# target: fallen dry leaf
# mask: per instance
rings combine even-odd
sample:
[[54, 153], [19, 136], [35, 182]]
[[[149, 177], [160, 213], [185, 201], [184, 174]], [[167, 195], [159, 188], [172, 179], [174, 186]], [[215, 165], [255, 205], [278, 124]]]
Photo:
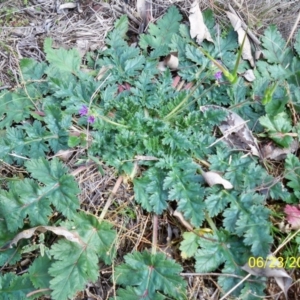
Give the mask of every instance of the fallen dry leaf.
[[248, 60], [251, 66], [254, 67], [255, 65], [251, 50], [251, 45], [246, 33], [246, 32], [242, 27], [242, 22], [239, 18], [239, 17], [232, 13], [227, 11], [226, 13], [231, 23], [238, 35], [238, 42], [241, 47], [243, 43], [244, 40], [244, 43], [242, 51], [242, 57], [244, 60]]
[[261, 151], [263, 156], [263, 158], [267, 159], [267, 158], [278, 161], [282, 160], [286, 158], [287, 154], [296, 152], [297, 151], [299, 147], [299, 143], [297, 140], [293, 140], [289, 148], [281, 148], [277, 146], [272, 142], [269, 143], [264, 145], [261, 147]]
[[193, 230], [193, 226], [187, 221], [186, 221], [181, 212], [180, 212], [176, 210], [173, 212], [173, 216], [175, 216], [187, 229], [191, 231]]
[[231, 183], [227, 180], [223, 178], [216, 172], [211, 171], [205, 172], [202, 171], [202, 175], [209, 186], [214, 186], [212, 185], [221, 184], [226, 189], [232, 189], [233, 187]]
[[172, 70], [176, 70], [178, 68], [179, 62], [177, 55], [177, 53], [172, 53], [170, 54], [166, 57], [164, 61], [166, 66], [170, 68]]
[[247, 125], [245, 120], [243, 120], [240, 116], [233, 112], [225, 108], [215, 105], [207, 105], [199, 108], [203, 112], [209, 109], [215, 110], [217, 109], [226, 111], [227, 115], [226, 119], [218, 126], [224, 136], [211, 145], [211, 146], [218, 142], [219, 140], [224, 139], [229, 146], [248, 151], [250, 151], [253, 155], [261, 157], [260, 152], [256, 139], [253, 136]]
[[199, 4], [197, 0], [192, 3], [190, 11], [189, 10], [190, 32], [191, 38], [196, 38], [197, 43], [200, 45], [203, 41], [205, 39], [211, 42], [214, 42], [204, 22], [202, 14], [200, 10]]
[[284, 268], [279, 267], [281, 264], [275, 256], [271, 255], [269, 255], [265, 261], [261, 263], [265, 264], [261, 267], [255, 267], [251, 266], [251, 268], [248, 263], [243, 266], [242, 269], [251, 274], [255, 276], [269, 277], [273, 277], [285, 295], [285, 298], [288, 299], [287, 296], [288, 289], [289, 289], [292, 283], [292, 279], [287, 273]]
[[57, 235], [59, 235], [64, 236], [67, 240], [83, 245], [85, 244], [83, 242], [77, 233], [73, 232], [70, 231], [62, 227], [46, 226], [39, 226], [37, 227], [36, 227], [24, 230], [19, 233], [8, 243], [0, 249], [5, 249], [10, 248], [14, 245], [15, 245], [22, 239], [26, 239], [31, 238], [36, 231], [41, 232], [51, 231]]
[[58, 12], [63, 10], [66, 9], [72, 9], [77, 7], [77, 4], [74, 2], [70, 2], [62, 4], [61, 4], [58, 9]]
[[256, 79], [254, 73], [252, 69], [247, 70], [246, 72], [244, 72], [242, 76], [248, 81], [251, 82], [255, 80]]
[[286, 205], [284, 209], [284, 211], [287, 216], [287, 220], [288, 222], [291, 226], [291, 228], [296, 230], [300, 229], [300, 206], [294, 205]]
[[67, 150], [60, 150], [54, 155], [56, 156], [60, 159], [65, 162], [69, 160], [71, 156], [74, 152], [74, 150], [69, 149]]

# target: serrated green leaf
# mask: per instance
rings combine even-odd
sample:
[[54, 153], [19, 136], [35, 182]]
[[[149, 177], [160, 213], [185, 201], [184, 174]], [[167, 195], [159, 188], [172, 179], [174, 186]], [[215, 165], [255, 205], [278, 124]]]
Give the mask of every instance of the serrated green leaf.
[[[242, 279], [229, 276], [224, 276], [220, 275], [218, 278], [218, 282], [223, 289], [224, 293], [229, 291], [231, 289], [236, 286], [234, 290], [231, 294], [232, 298], [238, 297], [242, 288], [242, 286], [237, 286], [238, 282], [239, 284], [241, 280]], [[226, 261], [224, 267], [222, 271], [222, 273], [227, 274], [239, 274], [239, 276], [244, 276], [245, 272], [242, 271], [240, 267], [235, 265], [230, 261]]]
[[44, 75], [47, 65], [45, 62], [38, 62], [33, 59], [29, 58], [24, 58], [20, 60], [20, 66], [24, 80], [39, 80]]
[[10, 93], [5, 91], [0, 94], [0, 129], [7, 127], [8, 129], [14, 122], [17, 123], [22, 121], [30, 116], [30, 110], [33, 106], [32, 102], [28, 98], [23, 92], [17, 93]]
[[289, 180], [290, 181], [286, 184], [291, 188], [292, 188], [294, 193], [299, 200], [300, 196], [300, 162], [298, 158], [294, 155], [292, 154], [288, 154], [285, 161], [285, 178]]
[[223, 213], [223, 218], [224, 216], [223, 222], [224, 228], [230, 232], [233, 233], [235, 232], [235, 225], [239, 217], [240, 211], [238, 207], [233, 203], [230, 208], [227, 208]]
[[168, 193], [163, 187], [163, 181], [165, 177], [165, 173], [158, 169], [153, 168], [144, 173], [144, 177], [140, 178], [134, 180], [135, 185], [135, 193], [136, 201], [142, 205], [145, 210], [153, 211], [158, 214], [162, 213], [163, 210], [167, 207]]
[[268, 103], [265, 106], [265, 110], [268, 116], [273, 117], [285, 111], [286, 107], [287, 102], [288, 104], [289, 98], [286, 89], [280, 88], [282, 87], [277, 87], [272, 97], [272, 100]]
[[[268, 27], [264, 33], [264, 35], [262, 39], [262, 43], [264, 48], [263, 52], [264, 56], [267, 60], [270, 63], [274, 63], [281, 64], [285, 58], [284, 56], [288, 56], [288, 53], [289, 49], [285, 47], [285, 42], [275, 25], [271, 25], [273, 26]], [[282, 66], [285, 67], [287, 66]]]
[[[32, 283], [36, 289], [48, 289], [50, 284], [51, 277], [48, 273], [48, 270], [51, 265], [51, 261], [48, 257], [47, 255], [43, 256], [40, 256], [34, 260], [33, 264], [29, 267], [28, 272]], [[50, 295], [50, 290], [49, 293]]]
[[79, 71], [81, 60], [79, 52], [75, 49], [67, 50], [61, 48], [57, 50], [53, 49], [52, 46], [52, 41], [50, 38], [46, 38], [44, 42], [44, 52], [46, 53], [46, 57], [47, 61], [51, 64], [51, 68], [55, 68], [61, 71], [75, 74], [76, 75]]
[[168, 10], [164, 17], [157, 22], [157, 24], [153, 24], [153, 23], [149, 25], [149, 34], [142, 34], [140, 38], [140, 42], [139, 44], [141, 48], [145, 49], [149, 47], [156, 50], [160, 49], [156, 56], [156, 57], [168, 54], [168, 50], [167, 46], [170, 44], [173, 34], [177, 33], [179, 29], [179, 23], [182, 19], [182, 17], [179, 13], [178, 9], [174, 6], [171, 6]]
[[196, 270], [196, 272], [210, 272], [218, 268], [220, 264], [222, 264], [226, 259], [225, 251], [222, 245], [218, 240], [218, 238], [214, 235], [208, 234], [204, 236], [208, 239], [202, 238], [200, 238], [199, 245], [200, 243], [201, 247], [197, 252], [195, 256], [196, 262], [195, 266]]
[[82, 213], [78, 213], [73, 219], [72, 222], [68, 222], [64, 223], [66, 227], [73, 230], [76, 229], [76, 230], [84, 242], [107, 264], [111, 264], [116, 254], [115, 251], [114, 245], [116, 238], [116, 231], [112, 229], [112, 225], [104, 221], [100, 222], [95, 216]]
[[124, 70], [127, 74], [129, 76], [134, 76], [138, 75], [138, 71], [144, 69], [145, 58], [143, 56], [139, 56], [134, 58], [129, 59], [124, 62]]
[[271, 76], [274, 80], [277, 80], [284, 79], [290, 75], [289, 73], [283, 66], [279, 65], [268, 65], [268, 69]]
[[128, 29], [128, 19], [127, 15], [124, 15], [119, 18], [121, 19], [116, 20], [116, 21], [114, 25], [115, 30], [120, 34], [120, 36], [124, 38], [126, 33], [127, 33]]
[[143, 252], [135, 252], [132, 254], [128, 254], [124, 257], [126, 263], [116, 268], [115, 275], [116, 280], [118, 284], [129, 286], [129, 285], [136, 286], [136, 291], [140, 296], [147, 294], [150, 299], [155, 296], [157, 291], [163, 292], [165, 294], [176, 298], [177, 299], [183, 299], [184, 294], [183, 290], [187, 283], [179, 276], [179, 274], [183, 268], [172, 260], [167, 259], [163, 253], [151, 254], [145, 251]]
[[199, 185], [200, 177], [195, 174], [195, 167], [186, 161], [183, 161], [182, 164], [185, 164], [185, 171], [175, 168], [167, 174], [168, 175], [164, 181], [164, 188], [169, 190], [169, 200], [178, 200], [178, 210], [182, 212], [186, 219], [190, 221], [193, 226], [200, 227], [204, 219], [204, 213], [205, 205], [203, 201], [204, 195], [204, 191], [200, 184]]
[[78, 146], [81, 142], [82, 141], [81, 137], [74, 136], [70, 136], [68, 140], [68, 146], [71, 148]]
[[185, 232], [183, 235], [183, 240], [180, 245], [181, 255], [183, 259], [189, 258], [195, 255], [196, 252], [199, 246], [200, 238], [198, 235], [192, 232]]
[[223, 190], [218, 193], [214, 193], [208, 196], [205, 201], [206, 207], [208, 212], [211, 217], [213, 217], [219, 214], [227, 205], [230, 201], [231, 200], [231, 196], [228, 191], [224, 190]]
[[0, 277], [0, 299], [7, 300], [13, 300], [18, 299], [23, 300], [27, 299], [26, 295], [34, 290], [34, 288], [31, 282], [30, 283], [29, 275], [25, 274], [21, 276], [11, 273], [6, 273], [6, 274]]
[[256, 281], [250, 282], [246, 281], [243, 288], [240, 292], [239, 296], [246, 300], [257, 300], [257, 299], [265, 296], [265, 295], [264, 291], [266, 287], [266, 283], [265, 283], [262, 281], [258, 282]]
[[[8, 192], [2, 190], [0, 197], [0, 206], [2, 210], [5, 215], [5, 220], [8, 230], [13, 232], [17, 230], [18, 228], [23, 226], [23, 219], [29, 214], [32, 222], [35, 225], [46, 223], [47, 225], [48, 218], [47, 218], [51, 211], [49, 201], [42, 198], [40, 202], [40, 195], [38, 195], [37, 185], [31, 180], [27, 179], [23, 182], [16, 182], [12, 183], [10, 187], [12, 189]], [[21, 194], [22, 196], [20, 200]]]
[[95, 281], [98, 276], [98, 259], [96, 254], [88, 248], [84, 250], [80, 245], [65, 240], [61, 240], [51, 248], [50, 252], [57, 261], [53, 263], [49, 269], [49, 273], [53, 278], [50, 282], [50, 288], [53, 290], [51, 294], [52, 298], [56, 300], [64, 300], [75, 296], [76, 292], [84, 289], [85, 284], [89, 281]]
[[53, 299], [62, 300], [73, 297], [77, 291], [83, 290], [84, 286], [90, 281], [96, 281], [99, 275], [98, 257], [102, 258], [107, 263], [111, 263], [115, 254], [113, 245], [116, 235], [115, 231], [111, 229], [111, 225], [105, 222], [100, 223], [98, 219], [91, 215], [80, 213], [75, 216], [74, 221], [68, 221], [63, 223], [64, 227], [79, 234], [84, 242], [83, 245], [65, 240], [61, 240], [52, 246], [50, 253], [56, 261], [49, 267], [49, 273], [53, 278], [50, 282], [50, 288], [53, 290], [51, 294]]
[[149, 196], [146, 192], [146, 189], [149, 183], [151, 182], [149, 178], [145, 176], [144, 176], [140, 178], [135, 178], [133, 182], [134, 183], [134, 187], [135, 199], [143, 208], [149, 212], [153, 209], [152, 208], [149, 202]]
[[42, 158], [37, 160], [33, 160], [26, 162], [26, 166], [32, 177], [40, 181], [46, 185], [43, 189], [43, 195], [47, 195], [51, 200], [51, 201], [56, 207], [59, 210], [67, 217], [72, 217], [75, 213], [79, 206], [79, 201], [76, 195], [79, 193], [78, 186], [74, 179], [71, 175], [66, 175], [67, 170], [59, 160], [55, 158], [50, 162]]
[[59, 178], [66, 174], [67, 170], [67, 168], [56, 158], [55, 158], [51, 161], [49, 161], [44, 158], [39, 158], [41, 159], [34, 160], [30, 160], [25, 163], [26, 168], [30, 172], [32, 177], [41, 182], [45, 184], [51, 184], [56, 185], [59, 179]]
[[275, 116], [271, 117], [267, 115], [260, 118], [259, 120], [262, 126], [263, 126], [268, 130], [270, 138], [271, 138], [277, 143], [282, 146], [286, 148], [290, 145], [293, 140], [292, 136], [288, 135], [288, 133], [292, 130], [291, 121], [291, 120], [285, 112], [281, 112]]
[[245, 245], [251, 246], [251, 250], [254, 256], [260, 256], [265, 257], [269, 253], [270, 249], [270, 245], [272, 244], [273, 240], [270, 234], [270, 226], [268, 222], [269, 210], [265, 207], [258, 205], [252, 205], [249, 212], [241, 212], [240, 216], [236, 223], [235, 231], [239, 236], [243, 235]]

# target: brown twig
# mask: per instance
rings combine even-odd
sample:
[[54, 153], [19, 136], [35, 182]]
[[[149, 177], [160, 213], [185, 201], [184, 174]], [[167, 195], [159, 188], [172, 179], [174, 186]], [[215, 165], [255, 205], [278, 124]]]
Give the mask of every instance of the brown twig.
[[123, 177], [121, 176], [120, 175], [116, 182], [110, 195], [105, 205], [99, 218], [100, 223], [104, 218], [116, 194], [116, 193], [120, 186], [123, 180]]

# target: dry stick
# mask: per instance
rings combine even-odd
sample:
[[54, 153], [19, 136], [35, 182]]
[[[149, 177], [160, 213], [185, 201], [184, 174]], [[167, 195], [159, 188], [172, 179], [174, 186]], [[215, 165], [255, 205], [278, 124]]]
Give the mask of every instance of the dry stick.
[[250, 274], [249, 274], [244, 278], [242, 279], [244, 280], [242, 280], [236, 285], [225, 294], [220, 300], [222, 300], [226, 299], [226, 297], [230, 295], [235, 289], [245, 281], [252, 275]]
[[121, 176], [120, 175], [116, 182], [110, 195], [107, 201], [99, 218], [100, 223], [104, 218], [113, 200], [115, 195], [121, 184], [123, 180], [123, 177]]
[[300, 20], [300, 11], [293, 27], [289, 36], [286, 43], [285, 47], [287, 47], [287, 46], [291, 39], [297, 27]]
[[157, 247], [158, 231], [158, 217], [155, 213], [153, 216], [153, 228], [152, 245], [152, 254], [155, 255], [156, 253]]
[[51, 291], [51, 289], [47, 288], [43, 288], [45, 289], [39, 289], [31, 292], [26, 295], [28, 297], [32, 296], [38, 293], [49, 291]]
[[300, 232], [300, 229], [297, 230], [297, 231], [288, 238], [280, 245], [278, 247], [273, 253], [272, 255], [274, 255], [282, 248], [291, 240]]
[[245, 126], [248, 121], [249, 123], [249, 120], [245, 121], [244, 122], [233, 127], [225, 131], [227, 132], [223, 133], [223, 137], [222, 137], [218, 139], [209, 146], [206, 148], [210, 148], [211, 147], [220, 141], [227, 138], [228, 136], [229, 135], [235, 130], [239, 127]]
[[[229, 277], [242, 279], [245, 277], [233, 274], [221, 273], [215, 273], [211, 272], [213, 273], [180, 273], [181, 276], [210, 276], [225, 277]], [[262, 281], [260, 280], [254, 279], [252, 280], [252, 279], [247, 281], [251, 282], [255, 282], [259, 283]]]

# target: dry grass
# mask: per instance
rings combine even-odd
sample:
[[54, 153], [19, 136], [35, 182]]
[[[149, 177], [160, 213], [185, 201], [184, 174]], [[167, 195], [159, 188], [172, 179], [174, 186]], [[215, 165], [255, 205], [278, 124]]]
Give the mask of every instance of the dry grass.
[[[131, 32], [139, 32], [140, 20], [135, 8], [135, 1], [130, 1], [127, 7], [122, 0], [110, 1], [103, 1], [83, 0], [80, 5], [72, 9], [58, 10], [54, 0], [30, 0], [26, 6], [21, 0], [10, 0], [0, 3], [0, 89], [11, 88], [20, 83], [19, 60], [24, 57], [29, 57], [40, 61], [44, 60], [43, 47], [43, 41], [45, 37], [51, 37], [54, 41], [54, 47], [78, 48], [82, 56], [88, 51], [105, 47], [104, 39], [112, 28], [114, 20], [126, 11], [129, 16]], [[220, 24], [228, 25], [228, 21], [224, 13], [229, 2], [258, 37], [269, 24], [276, 24], [285, 38], [292, 37], [295, 30], [294, 25], [300, 12], [300, 1], [236, 0], [226, 1], [200, 0], [201, 9], [211, 8], [214, 12], [217, 20]], [[118, 254], [116, 264], [122, 261], [124, 255], [133, 251], [151, 248], [152, 229], [152, 220], [150, 216], [144, 213], [142, 209], [134, 204], [133, 197], [132, 185], [124, 179], [117, 190], [105, 218], [113, 224], [118, 231]], [[82, 166], [76, 165], [80, 157], [86, 153], [78, 149], [68, 160], [68, 165], [75, 175], [82, 192], [79, 196], [82, 204], [82, 209], [99, 216], [109, 198], [118, 178], [113, 169], [104, 165], [100, 166], [94, 163]], [[182, 261], [179, 252], [180, 235], [184, 230], [181, 224], [166, 212], [159, 220], [158, 250], [165, 252], [183, 265], [186, 273], [193, 273], [193, 261]], [[215, 276], [195, 276], [191, 275], [186, 276], [188, 282], [190, 299], [218, 299], [221, 288], [217, 285]], [[110, 280], [112, 273], [112, 268], [103, 266], [99, 281], [88, 287], [84, 294], [77, 295], [79, 300], [88, 297], [96, 299], [105, 299], [114, 295], [115, 289]], [[160, 17], [172, 3], [178, 6], [186, 17], [192, 0], [158, 0], [152, 2], [150, 14], [153, 22]], [[23, 176], [22, 170], [5, 165], [1, 165], [1, 178], [14, 175]], [[280, 291], [271, 281], [269, 291], [272, 295]], [[299, 288], [291, 290], [291, 299], [298, 299], [292, 294], [299, 295]], [[294, 273], [295, 278], [299, 278], [299, 274]], [[105, 172], [101, 176], [100, 168]]]
[[[132, 32], [138, 32], [140, 20], [135, 7], [135, 1], [127, 1], [118, 0], [112, 1], [103, 1], [83, 0], [77, 7], [70, 9], [61, 9], [55, 0], [30, 0], [26, 6], [21, 0], [10, 0], [0, 3], [0, 89], [7, 87], [12, 87], [19, 81], [18, 62], [21, 57], [30, 57], [40, 61], [44, 59], [43, 48], [43, 41], [46, 36], [53, 38], [55, 47], [63, 47], [67, 48], [76, 47], [83, 56], [88, 51], [103, 48], [106, 35], [112, 29], [114, 20], [122, 14], [127, 13], [131, 21], [131, 28]], [[258, 35], [270, 24], [276, 24], [283, 35], [288, 39], [300, 11], [300, 1], [236, 0], [227, 1], [199, 0], [201, 9], [211, 8], [214, 12], [218, 22], [227, 26], [228, 21], [223, 12], [228, 9], [228, 2], [238, 12], [249, 27]], [[170, 5], [174, 4], [180, 8], [183, 14], [187, 16], [192, 0], [158, 0], [149, 5], [151, 20], [154, 21], [162, 15]], [[130, 5], [125, 5], [126, 1]]]

